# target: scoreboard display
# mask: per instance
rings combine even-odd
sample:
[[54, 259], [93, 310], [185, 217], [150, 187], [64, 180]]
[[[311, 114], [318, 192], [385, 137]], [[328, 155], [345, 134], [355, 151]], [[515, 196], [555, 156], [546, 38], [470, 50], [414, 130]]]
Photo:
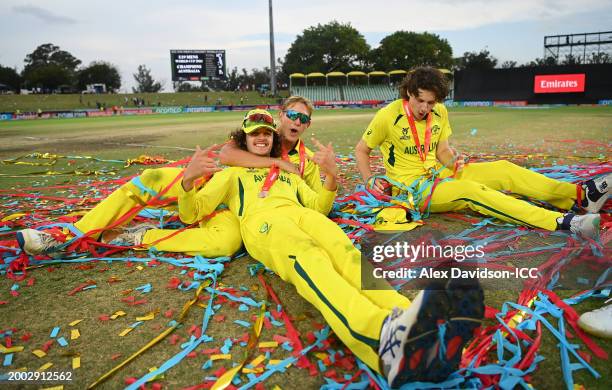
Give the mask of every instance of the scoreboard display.
[[189, 81], [212, 80], [217, 80], [226, 79], [226, 73], [225, 50], [170, 50], [172, 77], [172, 81]]

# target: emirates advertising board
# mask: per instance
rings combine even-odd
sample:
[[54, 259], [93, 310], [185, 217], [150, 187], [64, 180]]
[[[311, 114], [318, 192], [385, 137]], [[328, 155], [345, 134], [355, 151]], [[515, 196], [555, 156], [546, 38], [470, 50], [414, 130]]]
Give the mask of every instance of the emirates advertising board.
[[546, 75], [536, 75], [534, 81], [534, 93], [562, 93], [585, 92], [585, 74], [581, 74], [568, 74]]

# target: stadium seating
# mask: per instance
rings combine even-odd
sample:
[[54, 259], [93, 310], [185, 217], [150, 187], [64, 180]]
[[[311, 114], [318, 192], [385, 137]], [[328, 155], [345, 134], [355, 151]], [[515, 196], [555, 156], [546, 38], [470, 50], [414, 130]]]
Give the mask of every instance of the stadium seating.
[[342, 100], [340, 88], [336, 86], [310, 86], [306, 87], [293, 87], [291, 93], [298, 95], [303, 96], [313, 101], [337, 101]]
[[341, 101], [380, 100], [393, 100], [398, 98], [398, 92], [396, 88], [383, 83], [378, 85], [331, 86], [293, 86], [290, 94], [303, 96], [313, 101]]

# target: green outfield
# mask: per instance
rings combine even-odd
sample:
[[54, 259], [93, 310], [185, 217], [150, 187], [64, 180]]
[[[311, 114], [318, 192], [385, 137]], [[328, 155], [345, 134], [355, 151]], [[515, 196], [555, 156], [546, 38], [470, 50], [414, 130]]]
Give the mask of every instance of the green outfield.
[[[84, 319], [79, 326], [81, 336], [64, 349], [55, 345], [45, 358], [38, 358], [29, 352], [16, 355], [16, 366], [35, 369], [52, 360], [56, 371], [69, 369], [72, 356], [80, 355], [82, 367], [75, 371], [75, 381], [64, 388], [83, 388], [137, 350], [162, 331], [168, 319], [159, 314], [172, 309], [176, 314], [193, 293], [166, 288], [170, 277], [191, 280], [176, 269], [164, 265], [153, 267], [96, 262], [77, 264], [64, 264], [48, 268], [29, 270], [36, 283], [31, 287], [22, 286], [19, 297], [11, 297], [10, 290], [15, 282], [4, 277], [0, 278], [0, 301], [10, 301], [0, 307], [0, 329], [18, 328], [33, 334], [27, 348], [40, 346], [49, 339], [49, 333], [54, 326], [61, 326], [64, 333], [72, 320]], [[205, 146], [225, 141], [229, 132], [239, 127], [244, 112], [215, 112], [186, 114], [10, 121], [0, 122], [0, 160], [16, 159], [35, 152], [59, 155], [55, 165], [20, 165], [6, 162], [1, 165], [0, 188], [16, 192], [23, 187], [76, 183], [86, 180], [106, 180], [135, 173], [145, 168], [140, 164], [123, 169], [123, 162], [97, 162], [75, 158], [85, 156], [114, 160], [132, 159], [142, 155], [176, 160], [189, 156], [195, 145]], [[461, 152], [482, 157], [498, 156], [528, 166], [543, 166], [610, 161], [612, 156], [612, 107], [556, 107], [525, 109], [495, 108], [449, 108], [453, 132], [452, 143]], [[305, 140], [313, 136], [324, 143], [331, 142], [340, 156], [349, 156], [375, 113], [373, 109], [344, 109], [340, 110], [316, 110]], [[189, 327], [201, 325], [203, 309], [195, 306], [186, 319], [185, 326], [177, 331], [178, 342], [166, 340], [144, 354], [101, 387], [109, 389], [120, 387], [128, 377], [140, 377], [176, 353], [179, 345], [189, 339]], [[208, 357], [200, 353], [184, 360], [158, 380], [167, 388], [193, 386], [222, 366], [228, 368], [242, 359], [244, 348], [233, 346], [231, 359], [216, 361], [211, 371], [201, 370]], [[319, 313], [278, 277], [268, 275], [267, 280], [278, 294], [298, 329], [303, 335], [325, 321]], [[540, 353], [546, 358], [530, 378], [535, 388], [555, 389], [564, 387], [556, 341], [545, 329]], [[226, 316], [224, 322], [211, 321], [207, 334], [215, 339], [202, 348], [222, 347], [225, 337], [239, 337], [248, 330], [231, 322], [236, 319], [251, 321], [256, 310], [241, 312], [225, 303], [218, 314]], [[244, 257], [232, 261], [219, 280], [226, 286], [244, 286], [257, 300], [265, 299], [266, 295], [256, 279], [248, 274], [247, 266], [254, 260]], [[284, 373], [274, 375], [264, 383], [266, 388], [317, 388], [326, 383], [323, 375], [310, 376], [307, 370], [291, 367]], [[592, 365], [604, 377], [596, 381], [585, 369], [574, 374], [575, 381], [589, 389], [610, 389], [612, 369], [608, 361], [593, 358]], [[486, 291], [486, 304], [499, 309], [504, 301], [517, 301], [517, 291]], [[343, 165], [342, 193], [351, 193], [359, 180], [354, 165]], [[137, 307], [121, 300], [137, 294], [132, 289], [150, 282], [154, 290], [145, 297], [147, 302]], [[443, 216], [433, 216], [431, 220], [457, 232], [469, 228], [469, 224], [450, 221]], [[155, 312], [155, 318], [122, 337], [117, 336], [140, 316]], [[88, 280], [97, 280], [98, 288], [73, 295], [67, 294], [77, 286]], [[113, 321], [99, 321], [99, 316], [113, 313], [121, 309], [128, 314]], [[598, 307], [601, 301], [589, 300], [575, 307], [579, 312]], [[532, 246], [543, 244], [549, 240], [534, 234], [526, 242]], [[272, 354], [272, 359], [283, 359], [291, 354], [278, 347]], [[105, 170], [97, 176], [78, 176], [70, 173], [76, 170], [91, 172]], [[269, 341], [280, 329], [264, 330], [261, 341]], [[0, 207], [0, 220], [8, 214], [9, 200], [4, 199]], [[612, 353], [612, 342], [596, 339], [607, 353]], [[21, 161], [35, 163], [52, 161], [25, 157]], [[0, 111], [7, 106], [4, 96], [0, 96]], [[560, 291], [561, 296], [569, 296], [573, 291]], [[407, 295], [414, 296], [414, 291], [405, 291]]]
[[[144, 100], [144, 105], [148, 107], [153, 106], [202, 106], [219, 104], [226, 105], [253, 104], [276, 104], [278, 99], [260, 96], [258, 92], [232, 92], [220, 91], [218, 92], [192, 92], [170, 93], [140, 93], [118, 94], [50, 94], [8, 95], [0, 94], [0, 112], [14, 112], [18, 110], [22, 112], [35, 112], [39, 109], [44, 111], [55, 110], [96, 109], [98, 103], [105, 105], [109, 110], [113, 105], [122, 106], [126, 108], [135, 108], [132, 98], [139, 98]], [[287, 90], [284, 95], [281, 90], [281, 96], [286, 96]]]

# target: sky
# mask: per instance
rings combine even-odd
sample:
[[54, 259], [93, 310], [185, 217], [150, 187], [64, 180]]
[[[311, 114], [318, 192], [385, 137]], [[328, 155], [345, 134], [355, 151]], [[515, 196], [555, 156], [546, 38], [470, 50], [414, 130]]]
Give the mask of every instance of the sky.
[[[94, 61], [108, 61], [119, 68], [122, 79], [122, 91], [130, 91], [135, 84], [133, 76], [139, 64], [145, 64], [152, 72], [153, 77], [164, 84], [166, 92], [172, 90], [169, 51], [173, 49], [225, 49], [228, 70], [234, 67], [250, 69], [270, 66], [268, 0], [184, 0], [162, 1], [155, 0], [99, 1], [53, 0], [1, 0], [0, 5], [0, 65], [23, 69], [25, 56], [43, 43], [52, 43], [69, 52], [87, 65]], [[317, 0], [297, 1], [273, 0], [273, 12], [276, 57], [284, 57], [295, 38], [307, 28], [335, 20], [342, 23], [349, 23], [361, 33], [372, 48], [377, 47], [382, 38], [398, 30], [435, 33], [449, 42], [456, 58], [465, 52], [486, 49], [500, 61], [513, 60], [521, 64], [543, 56], [543, 38], [549, 35], [612, 31], [612, 0], [429, 0], [425, 1]]]

